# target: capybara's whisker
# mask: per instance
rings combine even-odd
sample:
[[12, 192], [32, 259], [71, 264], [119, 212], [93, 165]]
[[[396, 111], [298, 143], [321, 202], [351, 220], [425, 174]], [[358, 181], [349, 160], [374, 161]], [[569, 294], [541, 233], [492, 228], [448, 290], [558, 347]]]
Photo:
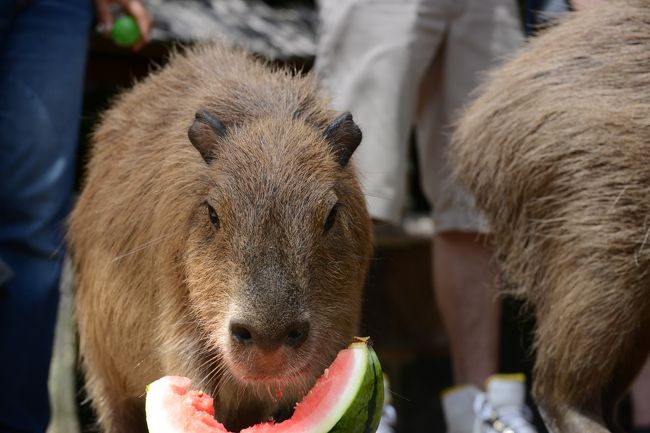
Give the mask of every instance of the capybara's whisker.
[[119, 255], [114, 258], [113, 261], [118, 261], [124, 258], [141, 251], [165, 240], [171, 237], [173, 235], [164, 235], [160, 237], [147, 242], [133, 249]]

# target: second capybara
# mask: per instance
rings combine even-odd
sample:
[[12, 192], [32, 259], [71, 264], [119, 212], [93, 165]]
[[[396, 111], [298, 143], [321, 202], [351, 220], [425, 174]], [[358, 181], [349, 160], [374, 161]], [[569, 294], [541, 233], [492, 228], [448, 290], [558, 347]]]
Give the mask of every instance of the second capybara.
[[172, 56], [170, 63], [123, 94], [105, 114], [94, 136], [86, 183], [70, 219], [69, 238], [77, 280], [76, 306], [81, 354], [89, 398], [98, 414], [101, 430], [107, 433], [144, 433], [144, 386], [165, 374], [191, 377], [195, 385], [214, 396], [217, 416], [231, 431], [286, 414], [358, 330], [361, 294], [372, 246], [371, 224], [350, 158], [362, 136], [349, 113], [334, 113], [312, 78], [271, 67], [238, 51], [215, 44], [197, 47]]
[[573, 13], [556, 26], [544, 32], [510, 62], [494, 72], [460, 120], [451, 147], [458, 177], [465, 183], [489, 218], [503, 274], [510, 291], [526, 299], [537, 315], [534, 394], [552, 432], [599, 432], [616, 429], [615, 406], [645, 361], [650, 347], [650, 64], [650, 2], [639, 0], [602, 2], [588, 10]]

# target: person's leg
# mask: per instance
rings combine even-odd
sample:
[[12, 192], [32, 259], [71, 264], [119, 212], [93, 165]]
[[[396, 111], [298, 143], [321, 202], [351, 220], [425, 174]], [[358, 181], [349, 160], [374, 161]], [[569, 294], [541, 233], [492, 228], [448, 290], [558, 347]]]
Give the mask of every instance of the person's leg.
[[634, 382], [631, 394], [632, 398], [633, 418], [633, 425], [639, 433], [650, 433], [650, 357], [646, 362], [641, 372]]
[[[471, 198], [458, 189], [450, 180], [449, 169], [446, 159], [446, 144], [451, 118], [447, 109], [446, 85], [449, 79], [445, 62], [449, 45], [448, 38], [436, 54], [434, 63], [427, 70], [421, 86], [416, 135], [420, 165], [422, 187], [433, 209], [436, 234], [432, 240], [432, 276], [437, 304], [450, 344], [452, 366], [455, 384], [471, 384], [481, 389], [489, 376], [497, 372], [500, 313], [500, 305], [494, 286], [495, 273], [490, 250], [486, 244], [485, 236], [477, 232], [487, 232], [487, 227], [481, 216], [471, 207]], [[467, 86], [467, 93], [475, 83], [473, 79]]]
[[[473, 409], [471, 397], [485, 387], [487, 378], [498, 372], [500, 305], [496, 289], [496, 267], [485, 236], [489, 229], [481, 213], [475, 208], [473, 198], [452, 178], [447, 156], [447, 144], [455, 118], [479, 83], [481, 75], [490, 67], [497, 64], [501, 57], [512, 52], [522, 44], [523, 36], [515, 0], [468, 0], [455, 3], [457, 9], [437, 63], [429, 71], [421, 91], [421, 101], [418, 117], [417, 138], [423, 189], [433, 208], [435, 235], [432, 241], [432, 268], [436, 299], [449, 338], [455, 385], [471, 385], [443, 394], [443, 404], [449, 431], [460, 432], [473, 431]], [[514, 390], [508, 398], [514, 407], [522, 405], [523, 384], [519, 381], [506, 387], [501, 377], [491, 388]], [[494, 389], [488, 389], [488, 396], [493, 394]]]
[[440, 100], [441, 112], [438, 116], [440, 132], [422, 130], [423, 134], [438, 143], [429, 142], [423, 152], [423, 160], [434, 170], [423, 179], [425, 189], [432, 198], [435, 225], [437, 233], [433, 240], [433, 269], [438, 301], [442, 316], [449, 333], [456, 383], [470, 383], [483, 388], [486, 377], [497, 372], [500, 312], [496, 289], [495, 264], [492, 260], [492, 252], [486, 245], [485, 238], [476, 234], [488, 232], [487, 225], [475, 208], [473, 200], [464, 190], [452, 180], [446, 154], [446, 145], [450, 126], [480, 81], [481, 74], [521, 46], [523, 37], [515, 0], [466, 0], [451, 25], [446, 44], [440, 81]]
[[496, 276], [491, 249], [486, 245], [483, 237], [475, 233], [445, 232], [436, 235], [433, 240], [433, 275], [437, 303], [450, 343], [451, 357], [455, 384], [472, 384], [479, 388], [483, 388], [487, 378], [498, 371], [498, 357], [500, 314], [500, 304], [495, 287]]
[[0, 257], [11, 269], [14, 276], [0, 287], [0, 377], [5, 390], [0, 398], [0, 431], [43, 432], [47, 426], [49, 415], [47, 382], [58, 296], [58, 286], [64, 249], [63, 240], [64, 221], [71, 203], [88, 33], [92, 17], [92, 3], [88, 0], [34, 0], [17, 14], [6, 34], [0, 57], [0, 227]]
[[498, 61], [501, 56], [514, 50], [523, 40], [514, 0], [509, 8], [501, 7], [496, 21], [489, 8], [476, 12], [471, 2], [461, 2], [445, 43], [439, 55], [441, 59], [429, 70], [422, 89], [417, 132], [418, 152], [420, 156], [423, 189], [433, 208], [434, 225], [437, 233], [433, 239], [433, 256], [432, 269], [438, 304], [450, 341], [455, 384], [473, 384], [482, 389], [488, 376], [497, 372], [498, 363], [498, 337], [500, 318], [500, 306], [495, 289], [495, 273], [490, 251], [482, 234], [489, 230], [482, 216], [474, 207], [473, 199], [461, 187], [452, 180], [447, 159], [447, 142], [455, 117], [479, 82], [480, 74]]

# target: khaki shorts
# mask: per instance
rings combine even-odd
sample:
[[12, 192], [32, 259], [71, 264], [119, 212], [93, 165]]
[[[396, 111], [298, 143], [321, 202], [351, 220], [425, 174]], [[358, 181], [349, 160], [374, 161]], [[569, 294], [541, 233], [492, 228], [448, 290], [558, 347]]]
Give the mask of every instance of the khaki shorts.
[[487, 232], [487, 226], [483, 217], [475, 208], [472, 197], [450, 178], [446, 155], [451, 124], [485, 71], [522, 46], [524, 41], [516, 0], [321, 0], [321, 34], [316, 63], [316, 72], [333, 96], [335, 109], [350, 110], [363, 133], [363, 141], [354, 158], [372, 217], [397, 223], [401, 218], [405, 200], [408, 146], [412, 126], [416, 128], [422, 188], [433, 209], [434, 226], [437, 232], [452, 231]]

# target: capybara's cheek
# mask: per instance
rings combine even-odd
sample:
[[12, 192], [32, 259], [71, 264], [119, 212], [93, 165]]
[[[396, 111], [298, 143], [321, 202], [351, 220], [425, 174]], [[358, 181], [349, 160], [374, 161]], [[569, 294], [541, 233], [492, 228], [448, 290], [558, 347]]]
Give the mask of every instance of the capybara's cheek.
[[236, 265], [223, 257], [219, 257], [219, 253], [210, 253], [202, 254], [198, 253], [189, 255], [185, 264], [186, 272], [186, 283], [189, 308], [193, 313], [198, 326], [204, 333], [203, 337], [216, 347], [228, 343], [228, 319], [231, 315], [231, 311], [235, 308], [238, 288], [241, 284], [236, 275]]

